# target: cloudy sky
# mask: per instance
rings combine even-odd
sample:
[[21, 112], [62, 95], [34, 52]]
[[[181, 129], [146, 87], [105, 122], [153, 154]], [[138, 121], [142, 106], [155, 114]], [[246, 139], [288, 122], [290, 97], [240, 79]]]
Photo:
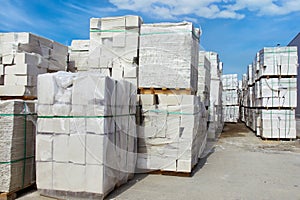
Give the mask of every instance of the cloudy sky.
[[224, 63], [224, 74], [233, 73], [241, 74], [246, 72], [246, 66], [253, 61], [255, 53], [265, 46], [287, 45], [300, 31], [300, 4], [299, 0], [83, 0], [77, 1], [73, 0], [0, 0], [0, 32], [20, 31], [31, 32], [57, 41], [68, 46], [73, 39], [88, 39], [89, 35], [89, 18], [94, 17], [101, 17], [127, 15], [141, 15], [145, 23], [166, 22], [192, 21], [196, 27], [201, 27], [202, 31], [200, 44], [202, 49], [209, 51], [214, 51], [219, 53], [221, 59]]

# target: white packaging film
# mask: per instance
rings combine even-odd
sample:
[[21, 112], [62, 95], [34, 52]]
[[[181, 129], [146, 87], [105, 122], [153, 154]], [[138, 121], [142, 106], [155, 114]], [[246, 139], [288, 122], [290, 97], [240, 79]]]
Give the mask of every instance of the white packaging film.
[[[116, 186], [127, 182], [134, 172], [136, 160], [136, 130], [135, 119], [136, 87], [126, 81], [116, 81], [106, 76], [89, 72], [67, 73], [69, 72], [59, 72], [57, 73], [45, 74], [38, 76], [38, 128], [36, 149], [37, 175], [37, 187], [43, 193], [55, 197], [59, 197], [62, 192], [71, 192], [72, 196], [77, 195], [76, 191], [85, 196], [78, 196], [76, 197], [90, 198], [91, 193], [104, 196]], [[45, 87], [54, 88], [49, 91], [44, 90]], [[57, 112], [56, 107], [63, 111]], [[48, 175], [44, 176], [47, 168]]]
[[168, 23], [146, 24], [142, 24], [141, 28], [140, 43], [139, 68], [139, 86], [145, 88], [153, 87], [156, 88], [188, 88], [193, 92], [197, 92], [198, 74], [198, 61], [199, 39], [199, 30], [194, 28], [192, 23], [186, 22], [180, 23]]
[[[180, 172], [191, 172], [193, 167], [197, 164], [198, 160], [202, 154], [206, 144], [207, 133], [206, 128], [207, 119], [206, 110], [203, 104], [197, 96], [189, 95], [158, 95], [158, 99], [159, 103], [155, 102], [151, 105], [149, 100], [154, 98], [150, 93], [149, 95], [141, 95], [142, 110], [143, 116], [143, 121], [138, 130], [138, 135], [139, 139], [137, 168], [143, 171], [152, 170], [156, 170]], [[175, 105], [173, 98], [177, 100], [177, 104]]]

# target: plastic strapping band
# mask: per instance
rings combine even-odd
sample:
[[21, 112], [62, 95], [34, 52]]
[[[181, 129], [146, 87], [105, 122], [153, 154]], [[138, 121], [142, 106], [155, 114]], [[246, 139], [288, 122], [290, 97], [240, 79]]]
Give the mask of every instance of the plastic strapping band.
[[98, 32], [102, 33], [100, 32], [105, 33], [124, 33], [128, 32], [131, 33], [138, 33], [138, 31], [126, 30], [116, 30], [118, 29], [112, 30], [102, 30], [94, 29], [90, 29], [90, 32]]
[[121, 115], [114, 115], [98, 116], [38, 116], [38, 118], [44, 118], [48, 119], [47, 118], [51, 119], [52, 118], [76, 118], [74, 119], [79, 118], [112, 118], [116, 117], [131, 116], [136, 114], [123, 114]]
[[30, 157], [21, 158], [16, 160], [6, 161], [1, 161], [0, 164], [11, 164], [16, 163], [21, 161], [31, 159], [36, 157], [34, 156], [28, 156]]
[[167, 34], [176, 34], [180, 33], [178, 34], [183, 33], [192, 33], [194, 37], [195, 36], [198, 40], [199, 39], [199, 35], [198, 37], [194, 32], [195, 31], [169, 31], [167, 32], [157, 32], [145, 33], [141, 33], [140, 36], [155, 35], [157, 35], [162, 34], [160, 35]]
[[[26, 158], [27, 150], [27, 129], [26, 131], [27, 127], [27, 115], [26, 115], [24, 117], [24, 153], [23, 158]], [[24, 188], [25, 177], [26, 163], [26, 159], [23, 159], [23, 166], [22, 181], [22, 188]], [[26, 105], [24, 101], [23, 105], [24, 107], [24, 113], [26, 114]]]
[[200, 113], [200, 111], [195, 113], [191, 113], [177, 112], [164, 111], [160, 110], [148, 110], [148, 112], [159, 113], [171, 114], [178, 115], [195, 115]]

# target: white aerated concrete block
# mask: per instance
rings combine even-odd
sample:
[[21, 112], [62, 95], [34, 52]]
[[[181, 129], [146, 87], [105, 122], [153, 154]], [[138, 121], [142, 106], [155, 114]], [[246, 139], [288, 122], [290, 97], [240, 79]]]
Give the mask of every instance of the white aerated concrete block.
[[54, 135], [53, 140], [53, 161], [58, 162], [69, 162], [68, 151], [69, 153], [69, 136], [67, 135]]
[[85, 158], [86, 139], [86, 135], [84, 134], [72, 134], [69, 136], [68, 147], [68, 154], [67, 156], [70, 162], [78, 164], [85, 164], [86, 161]]
[[53, 157], [52, 152], [53, 144], [52, 146], [53, 140], [53, 136], [51, 135], [45, 135], [40, 134], [36, 136], [36, 160], [39, 161], [52, 161]]

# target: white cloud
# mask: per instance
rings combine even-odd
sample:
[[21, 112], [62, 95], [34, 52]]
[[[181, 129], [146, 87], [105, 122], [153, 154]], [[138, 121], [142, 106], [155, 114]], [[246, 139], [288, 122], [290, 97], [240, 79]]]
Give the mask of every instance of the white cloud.
[[278, 15], [285, 15], [294, 12], [300, 11], [300, 5], [299, 0], [192, 0], [150, 0], [146, 1], [142, 0], [110, 0], [108, 1], [119, 9], [122, 9], [136, 11], [153, 16], [166, 19], [175, 19], [181, 17], [181, 18], [188, 15], [194, 15], [200, 17], [212, 19], [216, 18], [220, 18], [241, 19], [245, 17], [245, 9], [258, 15], [267, 15], [271, 16]]

